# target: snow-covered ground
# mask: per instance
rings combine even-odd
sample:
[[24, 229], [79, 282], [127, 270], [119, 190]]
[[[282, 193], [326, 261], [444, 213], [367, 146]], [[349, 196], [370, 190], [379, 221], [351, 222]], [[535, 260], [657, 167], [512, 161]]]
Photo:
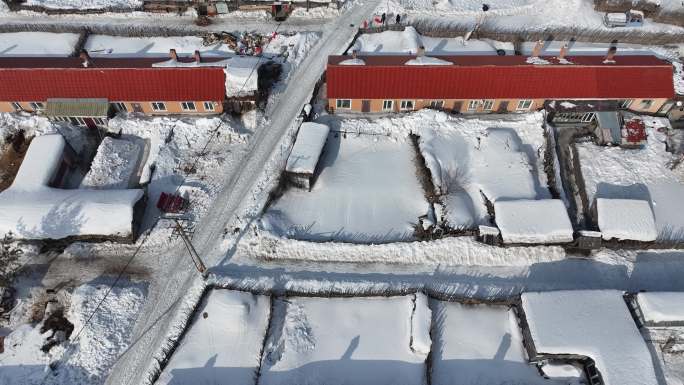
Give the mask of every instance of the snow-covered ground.
[[14, 32], [12, 33], [0, 33], [0, 57], [25, 56], [57, 56], [66, 57], [74, 52], [79, 35], [74, 33], [58, 33], [36, 32]]
[[340, 384], [424, 384], [426, 380], [425, 361], [431, 345], [429, 330], [430, 311], [424, 296], [418, 294], [399, 297], [343, 298], [290, 298], [277, 300], [263, 358], [259, 383], [268, 385], [283, 384]]
[[[319, 162], [321, 171], [310, 191], [294, 188], [290, 188], [268, 208], [262, 220], [265, 229], [291, 238], [320, 241], [332, 240], [362, 243], [378, 243], [413, 239], [414, 226], [418, 223], [419, 217], [428, 213], [429, 207], [416, 175], [415, 153], [408, 138], [389, 138], [385, 136], [331, 133]], [[349, 129], [343, 125], [342, 130]]]
[[661, 384], [674, 385], [684, 385], [684, 327], [646, 327], [642, 329], [642, 333], [656, 362], [656, 369]]
[[537, 354], [570, 354], [587, 356], [593, 359], [606, 385], [642, 385], [657, 384], [656, 376], [651, 355], [631, 316], [623, 297], [623, 292], [612, 290], [579, 290], [575, 291], [531, 292], [522, 293], [522, 304], [535, 348]]
[[136, 8], [142, 6], [142, 0], [27, 0], [24, 5], [35, 6], [41, 6], [52, 9], [88, 9], [117, 8]]
[[[131, 331], [142, 305], [147, 290], [145, 285], [123, 279], [115, 286], [95, 313], [96, 308], [115, 278], [104, 277], [77, 287], [70, 294], [66, 294], [64, 317], [74, 325], [70, 339], [55, 346], [47, 354], [40, 350], [52, 332], [40, 333], [41, 323], [31, 323], [32, 313], [37, 307], [19, 305], [14, 309], [25, 312], [21, 314], [12, 313], [12, 317], [19, 319], [4, 340], [4, 353], [0, 354], [0, 384], [14, 385], [45, 384], [103, 384], [111, 367], [128, 346], [131, 341]], [[47, 369], [50, 364], [55, 366], [54, 370]], [[77, 333], [83, 330], [76, 340]], [[92, 319], [88, 320], [93, 313]]]
[[549, 384], [566, 385], [572, 382], [552, 381], [543, 378], [535, 366], [530, 364], [523, 345], [522, 335], [514, 312], [509, 306], [469, 305], [453, 302], [431, 301], [434, 317], [433, 346], [431, 382], [436, 385], [460, 385]]
[[218, 289], [210, 291], [198, 308], [196, 314], [182, 340], [155, 384], [207, 384], [222, 383], [228, 379], [231, 384], [242, 385], [254, 384], [260, 361], [262, 345], [267, 331], [270, 309], [270, 298], [266, 296], [254, 295], [250, 293]]
[[670, 322], [675, 322], [684, 323], [684, 292], [641, 292], [636, 295], [636, 299], [640, 309], [644, 317], [644, 321], [651, 323]]
[[684, 167], [673, 162], [675, 156], [665, 150], [665, 135], [658, 129], [670, 126], [666, 119], [642, 116], [647, 127], [648, 143], [642, 149], [627, 149], [598, 146], [590, 142], [577, 143], [582, 173], [586, 188], [588, 203], [593, 204], [594, 198], [639, 199], [649, 201], [654, 214], [659, 240], [684, 240], [684, 217], [679, 214], [681, 207], [681, 198], [684, 194]]
[[205, 46], [202, 44], [203, 39], [197, 36], [155, 37], [130, 37], [103, 35], [90, 35], [87, 40], [84, 47], [94, 57], [100, 56], [113, 57], [164, 57], [168, 55], [170, 49], [175, 49], [179, 55], [192, 55], [196, 49], [206, 56], [219, 55], [223, 56], [234, 52], [229, 47], [222, 43]]

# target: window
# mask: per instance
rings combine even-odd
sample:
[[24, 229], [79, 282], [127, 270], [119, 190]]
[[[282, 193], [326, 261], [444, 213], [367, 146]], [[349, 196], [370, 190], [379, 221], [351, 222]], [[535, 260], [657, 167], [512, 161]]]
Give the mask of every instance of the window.
[[622, 109], [627, 109], [630, 105], [632, 102], [632, 100], [628, 99], [624, 100], [618, 100], [618, 107]]
[[532, 101], [530, 100], [521, 100], [518, 102], [517, 109], [518, 110], [526, 110], [530, 108], [531, 106]]
[[85, 121], [84, 119], [80, 117], [77, 117], [75, 118], [78, 123], [78, 125], [86, 125]]
[[13, 107], [16, 111], [20, 111], [24, 109], [22, 108], [20, 103], [18, 102], [13, 102], [11, 103]]
[[430, 102], [430, 108], [437, 109], [442, 109], [444, 105], [444, 101], [442, 100], [434, 100]]
[[187, 111], [195, 111], [196, 109], [195, 103], [193, 102], [181, 102], [181, 104], [182, 110]]
[[483, 105], [483, 110], [488, 111], [489, 111], [493, 110], [494, 100], [484, 100]]
[[204, 106], [204, 110], [207, 111], [214, 111], [214, 103], [212, 102], [204, 102], [203, 104]]
[[651, 108], [653, 104], [653, 100], [649, 99], [645, 99], [640, 102], [640, 108], [643, 109], [649, 109]]
[[44, 104], [40, 102], [31, 102], [29, 104], [32, 110], [36, 111], [43, 110], [44, 108]]
[[115, 103], [113, 103], [115, 110], [119, 112], [128, 112], [125, 103], [119, 102]]
[[403, 110], [413, 110], [414, 108], [414, 101], [412, 100], [402, 100], [400, 104], [400, 109]]
[[152, 108], [155, 111], [166, 111], [166, 107], [165, 103], [161, 102], [153, 102], [152, 104], [151, 102]]
[[104, 125], [106, 124], [105, 119], [99, 118], [93, 118], [94, 122], [98, 125]]
[[351, 100], [349, 99], [337, 99], [336, 102], [336, 107], [339, 109], [351, 109]]
[[466, 108], [470, 111], [472, 111], [476, 110], [479, 104], [479, 101], [477, 100], [470, 100], [468, 103], [468, 108]]
[[392, 111], [393, 109], [393, 100], [384, 100], [382, 110], [385, 111]]

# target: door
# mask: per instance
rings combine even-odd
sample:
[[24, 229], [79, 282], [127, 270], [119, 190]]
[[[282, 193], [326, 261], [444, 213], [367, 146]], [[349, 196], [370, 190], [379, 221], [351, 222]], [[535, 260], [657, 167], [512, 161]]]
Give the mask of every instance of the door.
[[464, 102], [458, 101], [456, 103], [455, 101], [452, 111], [454, 113], [460, 113], [462, 109], [463, 103]]
[[143, 111], [141, 104], [137, 103], [132, 103], [133, 111], [137, 113], [142, 113]]
[[498, 112], [507, 112], [508, 110], [508, 106], [509, 102], [507, 101], [501, 101], [498, 108]]
[[90, 129], [95, 129], [98, 127], [93, 119], [94, 118], [83, 118], [83, 122], [84, 121], [86, 126]]
[[366, 113], [371, 111], [371, 101], [369, 100], [362, 100], [362, 112]]

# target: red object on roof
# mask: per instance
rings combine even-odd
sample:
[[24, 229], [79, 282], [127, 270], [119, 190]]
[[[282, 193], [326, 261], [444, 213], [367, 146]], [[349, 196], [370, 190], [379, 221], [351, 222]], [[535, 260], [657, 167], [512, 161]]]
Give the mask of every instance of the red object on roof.
[[451, 61], [454, 65], [407, 65], [403, 64], [416, 56], [358, 56], [367, 64], [363, 65], [338, 65], [341, 60], [349, 59], [349, 56], [329, 56], [326, 78], [328, 98], [371, 99], [393, 98], [426, 99], [615, 99], [642, 98], [674, 98], [674, 89], [672, 64], [652, 56], [617, 56], [614, 64], [605, 64], [601, 56], [579, 56], [566, 58], [571, 64], [560, 64], [556, 58], [542, 57], [550, 64], [529, 64], [525, 56], [433, 56], [442, 60]]
[[44, 101], [50, 98], [105, 98], [111, 101], [218, 101], [224, 100], [225, 90], [225, 74], [222, 67], [152, 67], [152, 63], [158, 63], [167, 59], [94, 59], [92, 66], [84, 69], [79, 58], [12, 58], [0, 60], [0, 101]]
[[625, 122], [625, 129], [627, 133], [626, 139], [628, 143], [640, 143], [646, 140], [647, 138], [646, 130], [644, 122], [640, 119], [633, 119]]

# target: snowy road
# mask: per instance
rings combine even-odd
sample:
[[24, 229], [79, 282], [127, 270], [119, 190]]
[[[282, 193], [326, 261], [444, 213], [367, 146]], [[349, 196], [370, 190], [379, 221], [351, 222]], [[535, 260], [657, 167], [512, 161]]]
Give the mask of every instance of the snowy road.
[[[208, 267], [215, 265], [223, 255], [218, 249], [227, 222], [235, 217], [243, 203], [249, 198], [259, 176], [286, 133], [310, 98], [315, 84], [324, 70], [328, 55], [342, 53], [354, 37], [356, 29], [349, 24], [358, 25], [377, 5], [377, 0], [359, 4], [323, 28], [323, 36], [290, 78], [286, 89], [267, 113], [271, 120], [269, 125], [260, 128], [252, 139], [251, 148], [242, 166], [226, 178], [223, 189], [209, 212], [198, 225], [193, 241]], [[117, 363], [108, 379], [107, 384], [142, 384], [148, 381], [147, 374], [157, 366], [154, 357], [161, 355], [160, 348], [165, 345], [169, 333], [173, 332], [176, 322], [184, 320], [183, 312], [193, 308], [202, 290], [204, 283], [192, 266], [186, 251], [180, 248], [167, 257], [166, 270], [162, 269], [151, 286], [148, 298], [134, 329], [134, 343]]]

